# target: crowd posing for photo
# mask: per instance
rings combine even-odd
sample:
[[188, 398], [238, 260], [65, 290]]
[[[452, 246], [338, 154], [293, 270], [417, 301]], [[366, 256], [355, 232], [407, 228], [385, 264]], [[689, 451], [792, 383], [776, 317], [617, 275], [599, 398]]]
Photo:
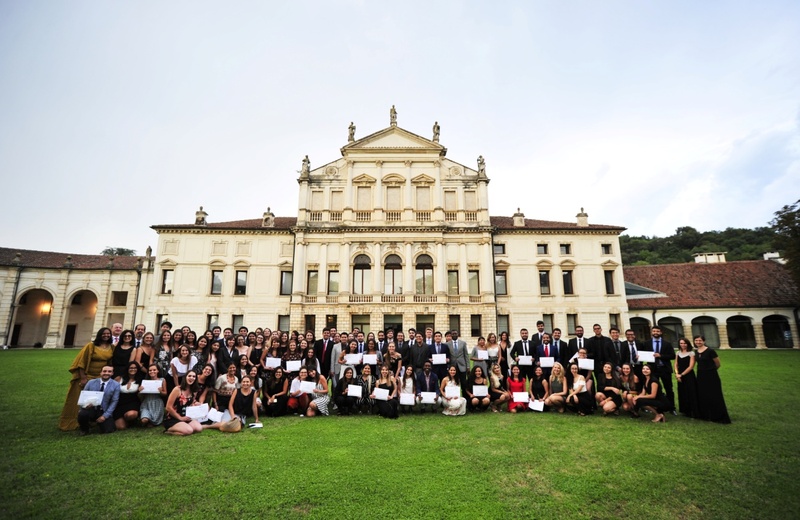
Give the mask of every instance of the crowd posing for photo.
[[[679, 338], [677, 352], [658, 326], [651, 328], [651, 338], [641, 343], [630, 328], [623, 339], [613, 326], [606, 337], [597, 323], [590, 338], [579, 325], [570, 340], [561, 340], [561, 329], [545, 332], [542, 320], [533, 334], [523, 328], [513, 343], [507, 332], [480, 337], [471, 348], [456, 331], [408, 330], [408, 334], [391, 329], [365, 334], [358, 329], [342, 333], [326, 327], [318, 340], [312, 330], [305, 333], [241, 328], [236, 335], [232, 329], [216, 327], [199, 335], [186, 326], [176, 330], [166, 321], [155, 334], [141, 324], [127, 331], [119, 324], [99, 330], [94, 340], [81, 349], [70, 368], [72, 379], [58, 426], [65, 431], [79, 429], [84, 436], [95, 426], [102, 434], [133, 427], [163, 427], [166, 434], [189, 435], [207, 429], [237, 431], [246, 425], [260, 427], [260, 418], [295, 414], [303, 417], [372, 414], [394, 419], [404, 414], [432, 412], [452, 416], [484, 412], [570, 412], [580, 416], [625, 414], [637, 419], [646, 411], [654, 422], [665, 422], [668, 414], [730, 424], [718, 372], [720, 361], [715, 351], [706, 346], [704, 337]], [[677, 408], [672, 376], [677, 383]]]

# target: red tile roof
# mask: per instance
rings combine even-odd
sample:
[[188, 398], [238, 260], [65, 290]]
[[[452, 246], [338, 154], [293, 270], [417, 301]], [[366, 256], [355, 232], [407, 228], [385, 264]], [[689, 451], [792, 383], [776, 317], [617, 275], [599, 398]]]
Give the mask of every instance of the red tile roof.
[[[67, 257], [71, 257], [70, 261], [73, 269], [108, 269], [111, 257], [103, 255], [90, 255], [65, 253], [8, 248], [0, 248], [0, 266], [10, 266], [17, 265], [25, 267], [40, 268], [64, 268], [68, 261]], [[146, 257], [134, 256], [129, 257], [123, 256], [115, 256], [113, 263], [113, 270], [127, 270], [136, 268], [140, 259], [144, 259]], [[18, 265], [14, 262], [18, 252], [20, 255]]]
[[506, 230], [522, 229], [543, 230], [567, 230], [571, 231], [590, 230], [597, 230], [624, 231], [626, 228], [620, 226], [592, 224], [584, 227], [579, 227], [576, 222], [562, 222], [541, 220], [529, 219], [524, 219], [525, 227], [515, 227], [513, 223], [513, 217], [497, 216], [490, 216], [491, 224], [499, 229]]
[[770, 260], [756, 260], [719, 263], [692, 263], [623, 267], [625, 281], [665, 293], [667, 297], [629, 299], [627, 303], [631, 310], [678, 308], [743, 307], [794, 307], [800, 305], [800, 292], [785, 266]]

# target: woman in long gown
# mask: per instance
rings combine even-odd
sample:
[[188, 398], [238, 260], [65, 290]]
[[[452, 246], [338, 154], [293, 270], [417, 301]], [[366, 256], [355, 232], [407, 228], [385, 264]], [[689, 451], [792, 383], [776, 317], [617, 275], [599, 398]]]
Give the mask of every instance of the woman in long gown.
[[[440, 387], [444, 409], [442, 414], [451, 416], [464, 415], [466, 412], [466, 399], [460, 396], [460, 384], [457, 374], [457, 370], [455, 366], [451, 366], [448, 371], [448, 375], [442, 380]], [[446, 387], [454, 387], [459, 389], [459, 397], [446, 397]]]
[[697, 397], [697, 384], [694, 371], [695, 361], [695, 354], [692, 350], [688, 339], [682, 337], [679, 341], [679, 349], [674, 362], [674, 371], [677, 380], [679, 411], [686, 416], [691, 418], [695, 418], [699, 417]]
[[77, 416], [79, 411], [77, 403], [80, 393], [90, 379], [98, 378], [103, 367], [112, 360], [114, 348], [111, 342], [112, 337], [111, 328], [101, 328], [92, 342], [86, 344], [76, 356], [69, 370], [72, 375], [69, 388], [59, 421], [59, 429], [63, 431], [70, 431], [78, 428]]
[[718, 374], [720, 363], [717, 353], [705, 345], [705, 338], [699, 335], [694, 337], [694, 342], [696, 349], [697, 379], [697, 389], [699, 418], [710, 421], [725, 424], [731, 423], [722, 391], [721, 381]]

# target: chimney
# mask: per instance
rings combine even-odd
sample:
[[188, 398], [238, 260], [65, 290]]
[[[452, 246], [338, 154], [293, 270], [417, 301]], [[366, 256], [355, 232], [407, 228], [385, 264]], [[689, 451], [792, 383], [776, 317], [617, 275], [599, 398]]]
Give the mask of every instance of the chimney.
[[726, 252], [709, 252], [707, 253], [696, 253], [693, 255], [695, 259], [695, 263], [702, 263], [706, 264], [715, 263], [726, 263]]
[[580, 227], [587, 227], [589, 226], [588, 221], [588, 214], [584, 212], [584, 208], [582, 206], [580, 212], [576, 215], [577, 219], [577, 226]]
[[262, 227], [274, 227], [274, 219], [275, 219], [274, 215], [271, 211], [270, 207], [268, 207], [267, 211], [263, 213], [262, 223]]
[[523, 212], [522, 214], [519, 207], [516, 212], [513, 216], [513, 226], [516, 227], [524, 227], [525, 225], [525, 220]]

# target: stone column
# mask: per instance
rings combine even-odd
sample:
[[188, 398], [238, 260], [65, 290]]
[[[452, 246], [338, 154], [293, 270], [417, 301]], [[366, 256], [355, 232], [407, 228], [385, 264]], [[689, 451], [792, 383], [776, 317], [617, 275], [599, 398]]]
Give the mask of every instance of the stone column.
[[375, 191], [373, 195], [374, 220], [384, 220], [385, 210], [383, 202], [382, 180], [383, 172], [382, 168], [383, 162], [382, 160], [375, 161], [376, 175]]
[[353, 210], [353, 193], [354, 189], [352, 181], [353, 179], [354, 161], [348, 159], [346, 162], [347, 171], [346, 184], [344, 188], [345, 194], [345, 201], [343, 213], [343, 221], [350, 221], [354, 219]]
[[327, 257], [327, 250], [328, 244], [324, 242], [321, 245], [320, 258], [318, 272], [318, 287], [317, 294], [321, 299], [327, 294], [328, 288], [328, 279], [327, 274], [328, 270]]
[[405, 256], [405, 267], [403, 272], [404, 286], [404, 294], [408, 295], [412, 295], [415, 293], [414, 280], [413, 274], [414, 270], [412, 243], [409, 241], [404, 242]]
[[351, 268], [352, 270], [351, 261], [351, 242], [343, 242], [341, 246], [340, 265], [340, 289], [339, 294], [348, 297], [351, 293]]
[[445, 251], [443, 240], [436, 240], [436, 252], [437, 272], [435, 284], [436, 290], [435, 292], [447, 296], [447, 279]]
[[381, 283], [381, 273], [382, 269], [381, 252], [380, 244], [374, 243], [372, 246], [372, 253], [374, 265], [372, 276], [373, 294], [383, 294], [383, 286]]
[[414, 188], [411, 182], [412, 170], [412, 161], [405, 161], [404, 163], [406, 171], [405, 175], [406, 179], [406, 185], [405, 208], [403, 220], [414, 220], [414, 195], [413, 190]]
[[[468, 295], [469, 291], [468, 276], [467, 278], [468, 271], [466, 259], [466, 244], [462, 241], [459, 245], [459, 273], [458, 277], [459, 281], [459, 295]], [[462, 327], [463, 329], [463, 322]]]
[[305, 261], [306, 243], [302, 237], [298, 236], [295, 247], [295, 252], [293, 268], [292, 301], [298, 303], [302, 303], [302, 295], [304, 291], [304, 276], [306, 272]]
[[752, 327], [753, 327], [755, 342], [755, 348], [760, 349], [767, 349], [766, 340], [764, 335], [763, 324], [760, 322], [753, 320]]

